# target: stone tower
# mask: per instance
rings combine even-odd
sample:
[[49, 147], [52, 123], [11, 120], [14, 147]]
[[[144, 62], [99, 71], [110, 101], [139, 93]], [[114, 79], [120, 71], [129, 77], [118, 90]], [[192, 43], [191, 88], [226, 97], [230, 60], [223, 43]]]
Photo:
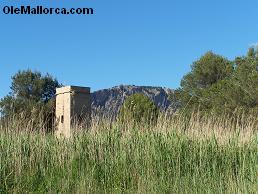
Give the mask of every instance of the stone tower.
[[90, 88], [86, 87], [71, 86], [67, 86], [65, 87], [57, 88], [56, 91], [56, 111], [57, 129], [56, 134], [59, 138], [61, 136], [68, 137], [68, 139], [71, 135], [71, 127], [75, 124], [77, 124], [85, 127], [90, 124], [91, 112], [91, 107]]

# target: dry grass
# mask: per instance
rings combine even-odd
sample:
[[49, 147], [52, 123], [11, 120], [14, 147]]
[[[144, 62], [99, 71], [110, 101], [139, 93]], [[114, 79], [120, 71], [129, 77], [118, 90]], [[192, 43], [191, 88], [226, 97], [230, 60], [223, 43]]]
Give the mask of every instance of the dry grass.
[[177, 114], [171, 115], [164, 114], [159, 117], [157, 124], [153, 126], [143, 123], [136, 125], [130, 121], [126, 125], [106, 119], [94, 117], [90, 128], [81, 130], [80, 124], [74, 127], [72, 139], [56, 139], [53, 135], [44, 133], [44, 126], [40, 121], [37, 125], [29, 118], [23, 118], [19, 115], [1, 122], [0, 127], [0, 193], [19, 193], [32, 192], [43, 193], [47, 192], [54, 193], [154, 193], [255, 193], [257, 188], [257, 118], [243, 115], [233, 118], [224, 116], [220, 118], [212, 116], [202, 117], [193, 113], [189, 119]]

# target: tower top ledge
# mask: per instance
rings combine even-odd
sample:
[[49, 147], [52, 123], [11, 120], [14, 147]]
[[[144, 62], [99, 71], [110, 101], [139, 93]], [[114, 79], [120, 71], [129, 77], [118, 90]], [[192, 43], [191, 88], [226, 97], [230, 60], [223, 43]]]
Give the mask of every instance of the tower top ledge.
[[76, 92], [77, 93], [82, 93], [89, 94], [90, 92], [90, 87], [86, 87], [74, 86], [63, 86], [65, 87], [56, 88], [56, 95], [66, 93]]

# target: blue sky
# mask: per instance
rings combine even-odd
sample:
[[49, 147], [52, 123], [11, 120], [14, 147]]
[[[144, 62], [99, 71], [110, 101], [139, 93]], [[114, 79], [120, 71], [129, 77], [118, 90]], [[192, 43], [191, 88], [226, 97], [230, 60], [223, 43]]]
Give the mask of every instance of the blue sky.
[[[27, 0], [19, 1], [1, 0], [0, 5], [1, 9], [0, 18], [0, 98], [10, 92], [11, 76], [19, 70], [28, 69], [37, 70], [44, 73], [48, 72], [65, 85], [91, 86], [92, 91], [122, 84], [147, 85], [177, 88], [183, 75], [189, 71], [191, 63], [196, 60], [207, 51], [211, 50], [232, 60], [236, 56], [245, 54], [249, 46], [258, 42], [258, 0], [194, 0], [112, 0], [108, 0], [44, 1], [44, 3], [33, 3]], [[15, 15], [3, 15], [2, 8], [6, 5], [41, 5], [51, 7], [92, 7], [95, 11], [94, 15], [89, 16], [77, 15], [64, 16], [60, 15], [41, 16]]]

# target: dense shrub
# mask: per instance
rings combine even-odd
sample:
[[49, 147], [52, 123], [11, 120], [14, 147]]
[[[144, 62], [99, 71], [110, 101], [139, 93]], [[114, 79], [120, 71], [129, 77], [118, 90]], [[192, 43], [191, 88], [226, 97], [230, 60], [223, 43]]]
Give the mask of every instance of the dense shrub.
[[123, 105], [120, 110], [118, 119], [123, 123], [132, 122], [133, 124], [137, 124], [144, 123], [148, 125], [152, 125], [156, 123], [158, 116], [159, 111], [158, 109], [151, 99], [150, 99], [146, 96], [142, 94], [137, 93], [130, 96], [126, 99]]

